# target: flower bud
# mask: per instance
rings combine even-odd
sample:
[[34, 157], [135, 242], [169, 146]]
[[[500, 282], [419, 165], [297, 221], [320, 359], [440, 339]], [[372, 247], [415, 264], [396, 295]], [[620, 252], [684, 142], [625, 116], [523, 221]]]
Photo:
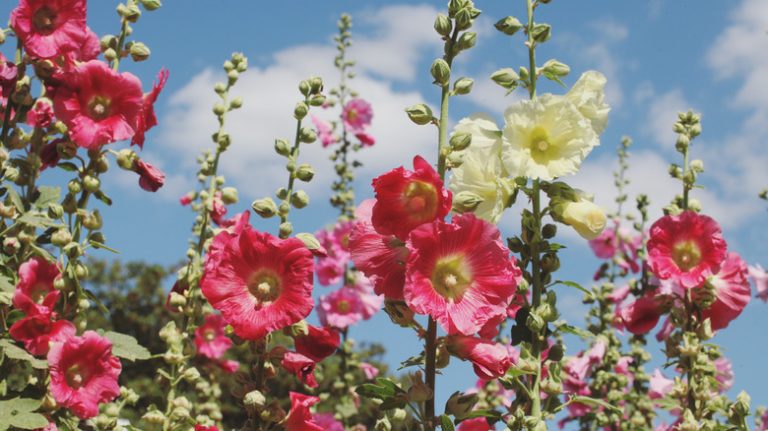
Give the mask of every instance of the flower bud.
[[287, 140], [283, 139], [277, 139], [276, 138], [274, 147], [276, 152], [281, 155], [283, 156], [287, 156], [291, 153], [291, 149], [290, 145]]
[[118, 152], [117, 159], [117, 163], [119, 167], [125, 170], [133, 171], [135, 162], [137, 158], [137, 156], [135, 152], [129, 149], [123, 149]]
[[544, 63], [540, 70], [542, 71], [543, 75], [550, 79], [553, 77], [562, 77], [567, 76], [570, 72], [570, 67], [556, 60], [552, 59]]
[[384, 310], [388, 315], [392, 322], [402, 327], [410, 327], [414, 322], [414, 313], [403, 301], [389, 300], [385, 300], [384, 306]]
[[434, 24], [434, 28], [436, 32], [442, 36], [449, 36], [452, 30], [452, 22], [448, 17], [443, 14], [439, 14], [436, 19]]
[[88, 175], [86, 175], [83, 180], [83, 184], [85, 189], [89, 192], [94, 193], [98, 191], [100, 187], [100, 181], [98, 178]]
[[307, 114], [309, 112], [309, 108], [306, 103], [302, 102], [298, 102], [295, 107], [294, 112], [294, 118], [298, 120], [302, 120]]
[[144, 8], [149, 11], [153, 11], [156, 10], [162, 6], [161, 1], [159, 0], [140, 0], [141, 3]]
[[151, 424], [159, 424], [157, 425], [163, 424], [165, 420], [165, 415], [161, 411], [157, 410], [150, 410], [142, 416], [142, 420], [143, 420]]
[[326, 97], [325, 96], [321, 94], [317, 94], [317, 95], [312, 96], [309, 101], [310, 106], [322, 106], [324, 105], [326, 101]]
[[457, 49], [461, 51], [466, 50], [472, 48], [476, 44], [477, 34], [469, 31], [462, 34], [459, 38], [456, 45]]
[[565, 351], [564, 346], [560, 343], [556, 343], [551, 347], [547, 358], [551, 361], [558, 362], [562, 360], [564, 356]]
[[690, 167], [694, 172], [698, 173], [702, 173], [704, 170], [704, 164], [702, 160], [698, 159], [695, 159], [690, 162]]
[[508, 16], [498, 21], [495, 25], [495, 28], [499, 31], [507, 35], [513, 35], [523, 28], [523, 26], [520, 21], [516, 18], [511, 16]]
[[141, 11], [138, 6], [139, 5], [134, 4], [130, 4], [129, 6], [123, 8], [122, 14], [128, 22], [135, 23], [139, 19], [141, 15]]
[[543, 318], [534, 312], [530, 312], [526, 320], [526, 326], [533, 332], [537, 333], [541, 331], [546, 325], [546, 324]]
[[6, 237], [3, 241], [3, 251], [8, 255], [14, 255], [21, 249], [21, 245], [17, 238], [11, 237]]
[[298, 166], [298, 169], [294, 172], [297, 178], [302, 181], [307, 182], [311, 181], [315, 174], [314, 170], [310, 164], [303, 163]]
[[425, 104], [417, 104], [406, 108], [406, 112], [408, 116], [411, 121], [418, 125], [425, 125], [433, 121], [434, 118], [431, 109]]
[[270, 218], [277, 214], [277, 207], [274, 201], [271, 198], [267, 197], [262, 199], [256, 200], [252, 203], [252, 208], [257, 214], [263, 218]]
[[54, 232], [51, 236], [51, 243], [56, 246], [61, 247], [65, 246], [67, 244], [72, 241], [72, 236], [70, 232], [65, 228], [61, 228]]
[[494, 82], [502, 87], [510, 90], [515, 88], [520, 77], [514, 69], [510, 68], [503, 68], [493, 73], [490, 77]]
[[234, 204], [238, 202], [238, 192], [236, 188], [232, 187], [226, 187], [222, 189], [222, 199], [223, 203], [227, 205]]
[[472, 26], [472, 16], [470, 10], [467, 8], [463, 8], [456, 13], [455, 18], [456, 26], [457, 30], [462, 31], [467, 29]]
[[301, 94], [305, 96], [308, 96], [310, 92], [310, 83], [306, 80], [304, 80], [300, 82], [299, 87], [298, 87]]
[[466, 191], [461, 191], [454, 196], [453, 203], [453, 211], [460, 213], [473, 212], [483, 201], [482, 197], [472, 192]]
[[103, 225], [103, 221], [99, 211], [95, 209], [95, 211], [86, 214], [83, 218], [82, 222], [83, 226], [90, 230], [96, 230], [100, 229]]
[[569, 225], [575, 229], [579, 235], [588, 240], [594, 239], [602, 232], [605, 227], [607, 218], [603, 209], [592, 202], [586, 200], [582, 200], [577, 202], [566, 202], [560, 207], [561, 211], [560, 215], [564, 223]]
[[224, 115], [226, 111], [226, 107], [221, 103], [215, 103], [213, 107], [213, 112], [216, 116], [220, 116]]
[[313, 129], [306, 127], [302, 127], [300, 131], [299, 137], [299, 141], [303, 143], [307, 143], [307, 144], [315, 142], [317, 138], [317, 134]]
[[465, 132], [454, 132], [449, 139], [449, 143], [453, 151], [460, 151], [466, 149], [471, 143], [472, 137], [471, 133]]
[[459, 79], [454, 83], [454, 93], [458, 95], [462, 95], [469, 94], [472, 89], [474, 81], [471, 78], [463, 77]]
[[453, 393], [446, 403], [445, 408], [446, 414], [453, 415], [458, 420], [466, 418], [469, 413], [471, 413], [478, 400], [478, 393], [469, 394], [465, 394], [458, 391]]
[[434, 79], [433, 83], [441, 87], [447, 86], [450, 80], [450, 76], [451, 72], [450, 67], [446, 61], [441, 58], [438, 58], [433, 62], [430, 70], [431, 74]]
[[388, 418], [386, 416], [377, 420], [374, 426], [373, 430], [376, 431], [390, 431], [392, 430], [392, 426]]
[[3, 203], [0, 203], [0, 217], [4, 218], [11, 219], [15, 218], [17, 214], [16, 207], [12, 205], [7, 205]]
[[400, 408], [397, 408], [392, 411], [391, 416], [390, 416], [393, 422], [398, 423], [402, 423], [407, 417], [407, 413], [404, 409]]
[[433, 393], [431, 389], [425, 384], [423, 380], [421, 371], [417, 371], [409, 376], [412, 383], [411, 387], [408, 390], [408, 395], [410, 400], [416, 402], [423, 402], [428, 400], [433, 397]]
[[695, 212], [699, 212], [702, 210], [702, 206], [701, 202], [697, 199], [693, 198], [690, 198], [688, 204], [688, 209]]
[[144, 44], [140, 42], [135, 42], [131, 44], [129, 52], [133, 60], [137, 62], [143, 61], [148, 59], [151, 53], [150, 49]]
[[315, 76], [309, 78], [310, 90], [311, 94], [315, 94], [320, 93], [323, 89], [323, 82], [322, 78]]
[[254, 390], [249, 392], [243, 397], [243, 402], [247, 409], [260, 410], [266, 405], [266, 398], [259, 390]]
[[199, 371], [194, 367], [192, 367], [187, 369], [183, 372], [182, 377], [186, 382], [192, 383], [199, 379], [201, 376]]
[[309, 203], [309, 197], [306, 192], [302, 190], [297, 190], [299, 191], [294, 192], [291, 196], [290, 202], [295, 208], [300, 209], [306, 207]]
[[551, 36], [551, 26], [548, 24], [535, 24], [531, 32], [533, 37], [534, 41], [541, 43], [546, 42]]
[[229, 104], [230, 108], [230, 110], [240, 109], [242, 107], [243, 103], [243, 98], [238, 96], [232, 99]]
[[286, 238], [291, 235], [293, 231], [293, 227], [291, 223], [289, 222], [284, 222], [280, 224], [279, 229], [279, 234], [280, 238]]

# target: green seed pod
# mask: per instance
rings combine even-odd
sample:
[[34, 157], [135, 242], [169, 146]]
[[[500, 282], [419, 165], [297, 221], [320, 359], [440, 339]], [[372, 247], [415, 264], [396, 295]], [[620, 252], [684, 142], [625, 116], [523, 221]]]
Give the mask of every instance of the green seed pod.
[[507, 35], [513, 35], [523, 28], [523, 26], [520, 21], [516, 18], [511, 16], [508, 16], [498, 21], [495, 25], [495, 28], [499, 31]]
[[443, 87], [449, 84], [451, 71], [450, 67], [446, 61], [441, 58], [435, 60], [432, 64], [430, 71], [434, 79], [433, 83], [441, 87]]
[[410, 107], [406, 108], [406, 112], [409, 118], [413, 122], [418, 125], [424, 125], [428, 124], [433, 121], [434, 116], [431, 110], [427, 105], [423, 104], [417, 104]]

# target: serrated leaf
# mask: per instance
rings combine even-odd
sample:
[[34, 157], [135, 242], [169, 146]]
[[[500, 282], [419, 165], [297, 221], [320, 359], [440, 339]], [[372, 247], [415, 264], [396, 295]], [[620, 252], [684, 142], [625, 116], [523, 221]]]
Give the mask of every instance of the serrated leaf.
[[0, 304], [11, 304], [12, 297], [15, 291], [15, 287], [11, 278], [0, 274]]
[[5, 356], [12, 359], [29, 362], [33, 368], [40, 369], [48, 369], [48, 364], [46, 360], [37, 359], [23, 349], [15, 345], [11, 340], [5, 339], [0, 340], [0, 348]]
[[455, 431], [455, 428], [453, 423], [449, 417], [444, 414], [440, 416], [441, 425], [441, 429], [444, 431]]
[[621, 413], [621, 409], [603, 400], [593, 398], [584, 396], [573, 396], [568, 402], [577, 402], [583, 404], [594, 406], [600, 406], [606, 409], [611, 410], [618, 413]]
[[151, 353], [144, 347], [140, 345], [134, 337], [125, 334], [109, 331], [104, 334], [113, 344], [112, 352], [115, 356], [132, 361], [139, 360], [145, 360], [150, 359]]
[[26, 212], [20, 217], [16, 221], [16, 223], [29, 225], [34, 227], [43, 228], [57, 225], [57, 222], [51, 219], [44, 215], [38, 213], [30, 212]]
[[34, 205], [38, 208], [45, 208], [54, 203], [58, 203], [61, 197], [61, 190], [59, 187], [41, 186], [38, 189], [39, 195]]
[[561, 325], [556, 325], [556, 329], [558, 332], [565, 333], [577, 336], [585, 340], [593, 338], [595, 336], [591, 332], [578, 328], [568, 324], [559, 324]]

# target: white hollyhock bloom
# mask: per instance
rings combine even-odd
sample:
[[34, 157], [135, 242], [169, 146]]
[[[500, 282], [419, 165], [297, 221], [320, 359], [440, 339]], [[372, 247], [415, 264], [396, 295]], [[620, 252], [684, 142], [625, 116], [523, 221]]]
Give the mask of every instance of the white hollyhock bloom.
[[605, 76], [599, 72], [595, 71], [587, 71], [581, 75], [579, 79], [565, 96], [581, 113], [585, 117], [591, 122], [592, 126], [597, 134], [602, 134], [606, 126], [610, 109], [609, 105], [605, 101], [605, 97], [604, 90], [607, 80]]
[[574, 228], [580, 236], [588, 240], [595, 239], [605, 229], [607, 218], [603, 209], [589, 200], [581, 200], [576, 202], [567, 202], [563, 204], [561, 216], [564, 222]]
[[505, 169], [513, 177], [523, 176], [535, 179], [549, 180], [566, 175], [576, 173], [581, 163], [593, 148], [599, 144], [599, 138], [591, 123], [567, 97], [546, 94], [534, 100], [523, 100], [505, 110], [505, 125], [502, 135], [502, 161]]

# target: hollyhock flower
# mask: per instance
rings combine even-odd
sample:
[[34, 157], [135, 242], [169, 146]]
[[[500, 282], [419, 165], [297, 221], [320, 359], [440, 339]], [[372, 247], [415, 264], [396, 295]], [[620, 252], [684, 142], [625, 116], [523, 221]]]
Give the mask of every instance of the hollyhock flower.
[[364, 307], [362, 302], [358, 293], [346, 287], [343, 287], [339, 289], [321, 297], [318, 306], [317, 311], [319, 319], [322, 325], [342, 329], [346, 328], [354, 324], [363, 319]]
[[17, 81], [18, 75], [18, 69], [15, 63], [9, 60], [0, 52], [0, 94], [8, 94], [11, 87]]
[[313, 261], [312, 254], [298, 238], [280, 239], [269, 234], [256, 231], [247, 224], [247, 213], [238, 219], [244, 223], [235, 226], [234, 232], [222, 231], [214, 239], [206, 259], [205, 271], [201, 280], [201, 291], [215, 309], [219, 310], [238, 336], [248, 340], [260, 339], [270, 332], [289, 326], [305, 318], [314, 306], [311, 296], [312, 288]]
[[316, 362], [319, 362], [336, 352], [340, 344], [340, 336], [338, 332], [332, 328], [328, 327], [318, 327], [311, 325], [307, 325], [308, 331], [306, 335], [299, 335], [294, 337], [294, 343], [296, 352], [310, 358]]
[[372, 282], [360, 272], [356, 270], [354, 277], [353, 283], [347, 284], [347, 288], [357, 292], [362, 304], [363, 320], [368, 320], [382, 308], [385, 297], [375, 294]]
[[617, 361], [616, 365], [614, 366], [614, 370], [616, 373], [624, 375], [629, 377], [633, 377], [629, 369], [629, 365], [634, 362], [634, 358], [627, 356], [621, 356]]
[[66, 141], [64, 139], [56, 139], [42, 146], [40, 155], [41, 163], [40, 172], [44, 171], [45, 169], [57, 166], [60, 160], [61, 160], [61, 156], [58, 151], [58, 144]]
[[463, 420], [458, 426], [457, 431], [491, 431], [495, 428], [492, 428], [485, 417], [479, 417]]
[[350, 257], [349, 252], [349, 244], [351, 231], [355, 224], [352, 220], [347, 222], [339, 222], [330, 230], [326, 229], [322, 229], [315, 234], [317, 239], [327, 252], [327, 256], [319, 259], [316, 268], [319, 284], [326, 286], [333, 285], [339, 282], [343, 276]]
[[89, 27], [86, 26], [86, 31], [82, 42], [78, 50], [68, 53], [74, 58], [72, 59], [81, 62], [87, 62], [96, 59], [101, 54], [100, 39], [98, 35]]
[[406, 240], [410, 231], [419, 226], [437, 219], [441, 219], [451, 210], [451, 192], [443, 188], [443, 182], [429, 163], [420, 156], [416, 156], [413, 161], [414, 171], [405, 170], [402, 166], [374, 179], [372, 183], [376, 196], [376, 201], [372, 210], [371, 222], [378, 233], [384, 235], [393, 235], [402, 240]]
[[312, 415], [313, 421], [316, 424], [326, 431], [344, 431], [344, 427], [342, 423], [335, 419], [333, 413], [316, 413]]
[[504, 113], [505, 123], [503, 130], [503, 141], [502, 160], [507, 171], [512, 176], [523, 176], [536, 179], [549, 180], [577, 172], [583, 160], [599, 142], [599, 138], [588, 119], [586, 119], [573, 103], [563, 97], [546, 94], [534, 100], [523, 100], [508, 108]]
[[502, 144], [501, 133], [494, 121], [488, 116], [484, 114], [477, 114], [463, 119], [455, 126], [455, 133], [468, 133], [471, 137], [471, 144], [462, 154], [462, 164], [454, 168], [449, 187], [454, 194], [454, 202], [460, 205], [465, 198], [480, 202], [472, 211], [476, 216], [492, 223], [497, 224], [505, 209], [516, 186], [501, 163], [501, 148]]
[[604, 90], [607, 80], [605, 76], [599, 72], [590, 70], [591, 71], [584, 72], [578, 80], [569, 91], [565, 94], [565, 98], [569, 100], [579, 111], [582, 115], [590, 121], [593, 128], [597, 134], [602, 134], [606, 126], [610, 109], [609, 105], [604, 101], [605, 97]]
[[655, 336], [656, 340], [660, 342], [667, 339], [670, 336], [674, 329], [674, 325], [672, 324], [671, 320], [668, 316], [662, 324], [662, 326]]
[[333, 127], [330, 123], [319, 118], [311, 114], [310, 118], [316, 129], [317, 134], [322, 144], [323, 148], [325, 148], [338, 142], [339, 138], [334, 134]]
[[32, 127], [39, 128], [47, 128], [52, 124], [54, 117], [52, 102], [44, 98], [38, 98], [32, 108], [27, 113], [26, 124]]
[[627, 285], [620, 286], [614, 289], [607, 297], [611, 302], [615, 303], [619, 303], [625, 300], [628, 296], [630, 292], [630, 287], [627, 283]]
[[734, 374], [731, 360], [724, 357], [720, 357], [714, 361], [715, 368], [716, 372], [715, 377], [718, 384], [718, 389], [719, 393], [724, 393], [732, 387], [734, 382]]
[[289, 351], [285, 353], [281, 362], [284, 369], [293, 374], [303, 383], [312, 388], [317, 387], [318, 384], [315, 378], [314, 373], [316, 362], [310, 358], [298, 353]]
[[145, 133], [158, 124], [154, 109], [154, 105], [160, 93], [166, 84], [169, 76], [169, 71], [165, 69], [161, 69], [157, 76], [157, 81], [154, 83], [151, 91], [143, 96], [141, 108], [141, 113], [138, 118], [136, 132], [132, 138], [131, 145], [137, 145], [142, 148], [145, 141]]
[[188, 193], [179, 198], [179, 201], [180, 205], [185, 206], [189, 205], [191, 204], [193, 200], [193, 196], [189, 196], [191, 195]]
[[11, 12], [10, 25], [22, 43], [27, 53], [34, 57], [41, 58], [50, 58], [61, 55], [69, 51], [79, 50], [86, 34], [86, 0], [20, 0], [18, 7]]
[[593, 203], [591, 199], [583, 198], [577, 201], [564, 201], [559, 207], [561, 220], [566, 224], [572, 227], [583, 238], [589, 240], [593, 240], [602, 232], [606, 225], [607, 218], [604, 210], [599, 206]]
[[221, 226], [225, 221], [224, 217], [227, 213], [227, 209], [222, 199], [222, 194], [220, 191], [216, 191], [214, 197], [212, 201], [212, 206], [210, 214], [211, 218], [216, 224]]
[[757, 294], [757, 297], [761, 299], [766, 302], [768, 302], [768, 273], [763, 269], [761, 265], [757, 264], [756, 265], [748, 267], [749, 275], [753, 280]]
[[284, 424], [286, 431], [324, 431], [324, 429], [314, 421], [309, 408], [321, 400], [317, 397], [311, 396], [293, 392], [289, 392], [291, 403], [291, 408], [285, 420]]
[[663, 375], [659, 369], [655, 369], [653, 373], [650, 378], [648, 395], [652, 399], [657, 399], [662, 398], [672, 390], [674, 386], [674, 381], [663, 376]]
[[375, 378], [379, 373], [379, 369], [372, 365], [372, 364], [365, 362], [361, 362], [360, 367], [366, 379], [371, 380]]
[[366, 132], [359, 132], [355, 133], [355, 137], [359, 140], [363, 147], [369, 146], [367, 147], [369, 147], [374, 145], [376, 141], [374, 136]]
[[19, 266], [19, 277], [14, 294], [12, 302], [14, 307], [20, 309], [25, 313], [33, 315], [38, 314], [50, 314], [54, 307], [60, 296], [60, 292], [54, 288], [54, 283], [61, 275], [61, 271], [57, 263], [51, 263], [44, 259], [39, 257], [33, 257]]
[[121, 364], [118, 358], [112, 355], [112, 344], [107, 338], [103, 337], [92, 331], [87, 331], [80, 337], [71, 337], [66, 342], [54, 343], [48, 353], [48, 362], [50, 366], [50, 391], [58, 405], [69, 409], [77, 416], [82, 419], [92, 418], [99, 413], [99, 404], [114, 400], [120, 393], [118, 378], [121, 372]]
[[364, 131], [371, 123], [373, 115], [373, 111], [371, 105], [363, 99], [355, 98], [346, 103], [342, 112], [342, 119], [347, 130], [355, 132], [360, 131]]
[[656, 326], [661, 315], [662, 311], [654, 298], [649, 296], [645, 296], [637, 299], [632, 303], [627, 306], [620, 309], [618, 318], [619, 317], [624, 327], [632, 333], [638, 335], [647, 333]]
[[220, 359], [224, 354], [232, 345], [232, 340], [226, 336], [225, 331], [226, 324], [221, 315], [215, 314], [211, 314], [205, 317], [205, 323], [195, 330], [195, 337], [194, 341], [199, 355], [212, 359]]
[[454, 216], [451, 224], [439, 221], [419, 227], [411, 233], [409, 244], [410, 253], [407, 264], [404, 299], [415, 313], [432, 315], [449, 334], [472, 335], [482, 328], [484, 324], [495, 316], [506, 313], [506, 308], [516, 293], [517, 278], [521, 273], [506, 247], [501, 241], [499, 232], [496, 226], [477, 218], [472, 213]]
[[209, 426], [205, 426], [200, 424], [196, 424], [194, 428], [194, 431], [220, 431], [217, 427], [213, 425]]
[[710, 318], [713, 331], [727, 327], [729, 323], [741, 314], [751, 298], [751, 289], [747, 279], [748, 272], [746, 263], [735, 253], [729, 253], [723, 262], [718, 273], [709, 279], [708, 283], [714, 288], [715, 300], [707, 309], [702, 311], [702, 318]]
[[693, 288], [701, 286], [707, 277], [718, 272], [720, 265], [726, 257], [726, 243], [722, 237], [720, 226], [713, 218], [690, 211], [686, 211], [676, 216], [665, 216], [654, 223], [650, 230], [650, 237], [647, 245], [648, 249], [648, 259], [651, 270], [660, 280], [675, 279], [685, 288]]
[[475, 337], [459, 335], [452, 335], [447, 338], [447, 347], [450, 353], [463, 360], [468, 360], [472, 362], [475, 373], [480, 379], [490, 380], [503, 376], [513, 363], [506, 346], [490, 341], [483, 340]]
[[615, 234], [615, 230], [611, 228], [603, 229], [603, 232], [595, 238], [589, 241], [589, 245], [596, 257], [602, 259], [610, 259], [615, 256], [618, 248], [617, 239]]
[[154, 166], [138, 158], [134, 164], [133, 170], [139, 175], [139, 184], [142, 189], [151, 192], [155, 192], [163, 186], [165, 181], [165, 174]]
[[140, 79], [129, 73], [119, 73], [113, 70], [105, 63], [93, 60], [80, 65], [65, 75], [64, 85], [56, 91], [54, 99], [54, 110], [57, 118], [67, 125], [70, 137], [78, 146], [90, 149], [97, 149], [102, 145], [131, 138], [136, 131], [142, 107], [142, 92]]
[[36, 356], [45, 355], [49, 352], [50, 343], [55, 342], [63, 341], [75, 335], [76, 331], [74, 325], [70, 322], [66, 320], [52, 321], [50, 313], [41, 313], [27, 316], [15, 322], [11, 327], [9, 331], [10, 336], [15, 340], [23, 343], [27, 351]]

